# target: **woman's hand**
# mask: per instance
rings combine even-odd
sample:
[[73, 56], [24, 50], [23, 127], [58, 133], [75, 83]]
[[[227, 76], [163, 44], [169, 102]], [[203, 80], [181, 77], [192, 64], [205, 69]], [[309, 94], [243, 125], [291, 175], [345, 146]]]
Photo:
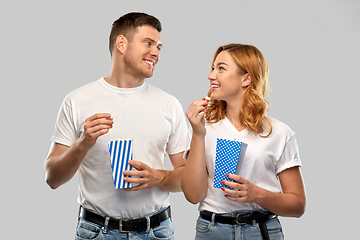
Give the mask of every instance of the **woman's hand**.
[[279, 180], [281, 186], [282, 192], [272, 192], [260, 187], [237, 175], [231, 174], [226, 175], [235, 182], [225, 181], [222, 183], [234, 189], [231, 190], [223, 188], [221, 189], [226, 193], [225, 197], [233, 201], [251, 203], [255, 203], [279, 216], [294, 217], [298, 217], [302, 216], [305, 210], [306, 202], [306, 195], [300, 167], [293, 167], [283, 171], [278, 174]]
[[193, 130], [193, 134], [205, 136], [206, 132], [205, 127], [205, 118], [204, 120], [205, 111], [207, 107], [209, 100], [208, 100], [204, 98], [203, 99], [193, 102], [190, 106], [186, 113], [186, 115], [189, 120]]
[[251, 203], [256, 202], [257, 197], [259, 194], [259, 187], [247, 180], [237, 175], [231, 174], [227, 174], [227, 177], [233, 180], [234, 180], [234, 182], [226, 181], [222, 181], [222, 183], [232, 188], [232, 190], [224, 188], [225, 187], [221, 188], [227, 194], [224, 196], [230, 200], [240, 202]]

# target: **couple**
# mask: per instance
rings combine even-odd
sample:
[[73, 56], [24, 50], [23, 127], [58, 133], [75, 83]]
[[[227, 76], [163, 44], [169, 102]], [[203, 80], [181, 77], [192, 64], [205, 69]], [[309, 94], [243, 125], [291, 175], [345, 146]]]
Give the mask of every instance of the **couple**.
[[[112, 59], [112, 67], [109, 75], [71, 92], [63, 102], [58, 116], [50, 150], [44, 165], [47, 184], [54, 189], [67, 182], [78, 172], [80, 189], [78, 200], [81, 206], [75, 239], [174, 239], [174, 232], [170, 214], [169, 192], [183, 191], [189, 202], [199, 205], [200, 214], [197, 224], [196, 239], [276, 239], [284, 239], [277, 215], [299, 217], [304, 213], [306, 198], [300, 169], [301, 163], [294, 132], [283, 123], [267, 116], [268, 104], [264, 98], [266, 92], [268, 73], [267, 63], [259, 50], [251, 45], [233, 44], [220, 47], [214, 55], [211, 72], [208, 77], [211, 86], [208, 95], [212, 99], [204, 98], [192, 103], [186, 113], [191, 125], [190, 138], [187, 142], [187, 127], [182, 107], [176, 98], [147, 83], [144, 79], [151, 77], [155, 66], [159, 60], [162, 45], [160, 37], [161, 23], [154, 17], [144, 13], [127, 13], [114, 22], [110, 33], [109, 46]], [[133, 151], [134, 157], [129, 162], [137, 171], [124, 171], [125, 180], [137, 184], [131, 188], [120, 190], [114, 188], [109, 160], [108, 141], [118, 139], [134, 139]], [[226, 174], [227, 179], [222, 181], [223, 187], [213, 188], [217, 138], [235, 139], [243, 143], [240, 156], [241, 166], [236, 174]], [[164, 169], [164, 157], [167, 152], [173, 168], [170, 172]]]

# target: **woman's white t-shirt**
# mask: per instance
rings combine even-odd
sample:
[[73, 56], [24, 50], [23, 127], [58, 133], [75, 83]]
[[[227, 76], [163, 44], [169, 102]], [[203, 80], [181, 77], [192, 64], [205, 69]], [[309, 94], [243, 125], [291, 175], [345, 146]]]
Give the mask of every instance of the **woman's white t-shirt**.
[[[218, 138], [241, 141], [242, 145], [237, 167], [236, 174], [248, 180], [258, 186], [273, 192], [282, 192], [277, 174], [289, 168], [301, 165], [297, 143], [295, 137], [295, 133], [285, 124], [273, 118], [270, 118], [273, 129], [269, 137], [264, 138], [251, 132], [249, 133], [246, 129], [239, 132], [226, 117], [224, 119], [214, 124], [206, 124], [205, 148], [207, 171], [208, 169], [208, 187], [206, 197], [199, 203], [199, 210], [206, 210], [217, 213], [227, 213], [239, 211], [250, 211], [258, 209], [263, 210], [263, 208], [254, 203], [242, 203], [232, 201], [224, 197], [224, 193], [221, 189], [213, 187], [216, 155], [216, 144]], [[190, 143], [192, 132], [190, 128], [190, 137], [188, 141], [188, 150], [190, 147]], [[268, 129], [265, 125], [265, 131], [262, 135], [267, 135]]]

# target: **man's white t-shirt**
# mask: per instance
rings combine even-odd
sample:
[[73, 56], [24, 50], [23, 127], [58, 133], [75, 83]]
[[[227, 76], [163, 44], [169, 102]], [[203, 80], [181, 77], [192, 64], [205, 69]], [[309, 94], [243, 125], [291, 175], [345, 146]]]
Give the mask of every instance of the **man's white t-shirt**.
[[[248, 180], [258, 186], [273, 192], [281, 192], [281, 187], [279, 183], [277, 174], [289, 168], [301, 165], [297, 143], [295, 137], [295, 133], [285, 124], [273, 118], [270, 118], [272, 124], [273, 130], [270, 136], [266, 138], [259, 137], [267, 135], [268, 131], [266, 127], [264, 133], [256, 135], [246, 129], [239, 132], [226, 117], [215, 124], [210, 124], [206, 123], [205, 150], [208, 175], [208, 187], [206, 197], [199, 203], [199, 210], [206, 210], [217, 213], [228, 213], [240, 211], [265, 210], [255, 203], [242, 203], [232, 201], [224, 197], [224, 192], [219, 188], [213, 188], [215, 166], [217, 138], [241, 141], [242, 145], [237, 167], [236, 174]], [[190, 147], [192, 131], [190, 131], [188, 142], [188, 150]]]
[[79, 186], [78, 202], [84, 207], [99, 214], [116, 218], [139, 218], [159, 210], [169, 205], [169, 193], [156, 187], [139, 191], [127, 192], [121, 189], [115, 189], [113, 182], [108, 146], [109, 140], [124, 139], [133, 139], [133, 159], [144, 163], [155, 169], [165, 169], [165, 159], [166, 153], [170, 155], [183, 152], [186, 148], [187, 127], [183, 110], [178, 100], [171, 95], [145, 82], [141, 86], [134, 88], [118, 88], [111, 85], [102, 78], [97, 81], [88, 84], [70, 93], [64, 100], [59, 113], [52, 141], [69, 146], [78, 138], [84, 130], [85, 119], [97, 113], [110, 113], [114, 119], [113, 128], [106, 134], [98, 138], [97, 142], [88, 152], [78, 170]]

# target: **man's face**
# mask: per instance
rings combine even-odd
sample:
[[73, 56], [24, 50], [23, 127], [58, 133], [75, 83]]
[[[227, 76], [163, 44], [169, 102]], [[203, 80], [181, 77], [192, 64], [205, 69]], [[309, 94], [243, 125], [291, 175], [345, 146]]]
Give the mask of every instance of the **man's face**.
[[132, 75], [133, 77], [142, 79], [152, 77], [155, 66], [159, 60], [160, 54], [159, 52], [162, 46], [159, 32], [154, 28], [148, 25], [144, 25], [136, 28], [136, 31], [131, 41], [128, 42], [124, 52], [124, 61], [128, 74]]

